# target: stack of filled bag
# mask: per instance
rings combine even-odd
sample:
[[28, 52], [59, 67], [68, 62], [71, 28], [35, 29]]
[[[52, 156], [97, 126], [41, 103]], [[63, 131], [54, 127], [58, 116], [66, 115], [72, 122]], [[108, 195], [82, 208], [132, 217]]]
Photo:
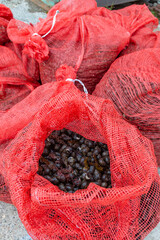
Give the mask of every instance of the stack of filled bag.
[[[145, 5], [135, 5], [119, 10], [111, 11], [105, 8], [98, 8], [95, 0], [62, 0], [48, 12], [46, 19], [42, 19], [35, 25], [22, 22], [13, 18], [11, 11], [3, 5], [0, 5], [0, 104], [0, 200], [14, 204], [18, 211], [21, 220], [31, 237], [36, 240], [44, 239], [48, 240], [55, 239], [115, 239], [119, 240], [130, 239], [142, 239], [160, 222], [160, 180], [157, 169], [157, 161], [160, 165], [160, 83], [159, 72], [160, 60], [158, 55], [159, 47], [159, 32], [154, 32], [158, 25], [158, 20], [151, 13]], [[42, 154], [45, 140], [53, 130], [59, 130], [65, 128], [75, 132], [88, 139], [105, 143], [109, 146], [112, 188], [104, 188], [92, 183], [84, 190], [79, 190], [74, 193], [65, 193], [52, 184], [46, 179], [37, 174], [39, 159]], [[79, 83], [74, 86], [75, 79], [80, 79]]]

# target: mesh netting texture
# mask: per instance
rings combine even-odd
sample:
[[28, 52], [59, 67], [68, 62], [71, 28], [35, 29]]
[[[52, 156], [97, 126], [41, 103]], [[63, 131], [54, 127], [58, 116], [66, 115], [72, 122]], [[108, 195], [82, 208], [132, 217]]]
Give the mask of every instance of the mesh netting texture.
[[[29, 74], [34, 71], [34, 63], [32, 70], [31, 70], [27, 72], [27, 68], [22, 60], [17, 53], [10, 48], [5, 46], [0, 46], [0, 51], [1, 55], [0, 62], [0, 115], [1, 115], [8, 110], [17, 103], [26, 97], [33, 89], [39, 85], [38, 81], [37, 81], [33, 78], [33, 74]], [[8, 43], [7, 46], [12, 46], [12, 43]]]
[[136, 51], [147, 48], [152, 48], [158, 45], [159, 45], [159, 32], [153, 32], [158, 26], [158, 19], [154, 17], [145, 4], [143, 5], [132, 5], [128, 7], [119, 10], [115, 10], [111, 11], [107, 9], [102, 7], [95, 10], [92, 12], [93, 17], [95, 15], [102, 16], [108, 19], [112, 19], [112, 23], [116, 24], [118, 23], [126, 29], [131, 34], [129, 44], [123, 50], [120, 54], [121, 55], [127, 54]]
[[158, 165], [160, 165], [160, 73], [159, 68], [160, 64], [159, 49], [155, 48], [156, 49], [147, 49], [128, 54], [124, 56], [117, 59], [112, 65], [109, 70], [104, 76], [100, 82], [97, 86], [93, 94], [97, 96], [103, 97], [112, 100], [119, 113], [124, 116], [126, 120], [135, 125], [139, 128], [142, 134], [148, 138], [153, 142], [157, 159]]
[[[89, 95], [82, 93], [76, 88], [72, 82], [62, 82], [48, 83], [38, 87], [28, 96], [25, 99], [18, 103], [0, 117], [0, 141], [1, 145], [4, 150], [0, 157], [0, 171], [2, 182], [0, 189], [0, 199], [10, 201], [16, 206], [21, 220], [33, 240], [52, 239], [97, 239], [111, 239], [115, 240], [134, 239], [142, 239], [156, 226], [160, 219], [160, 182], [152, 143], [147, 138], [143, 137], [137, 128], [126, 121], [121, 117], [115, 109], [111, 101]], [[93, 183], [92, 182], [86, 190], [79, 190], [74, 193], [65, 193], [45, 179], [37, 174], [40, 157], [43, 151], [45, 138], [54, 130], [64, 129], [63, 128], [76, 132], [91, 140], [102, 142], [107, 144], [109, 150], [111, 166], [112, 189], [103, 188]]]
[[33, 82], [33, 81], [37, 82], [38, 80], [40, 83], [40, 78], [39, 67], [38, 62], [33, 58], [28, 57], [28, 55], [23, 54], [23, 44], [18, 44], [11, 42], [9, 42], [5, 44], [5, 46], [13, 51], [19, 59], [23, 68], [23, 72], [24, 70], [25, 74], [29, 80], [29, 81]]
[[4, 5], [2, 4], [0, 4], [0, 45], [1, 45], [9, 41], [9, 39], [7, 33], [7, 26], [9, 22], [13, 17], [13, 15], [10, 9]]

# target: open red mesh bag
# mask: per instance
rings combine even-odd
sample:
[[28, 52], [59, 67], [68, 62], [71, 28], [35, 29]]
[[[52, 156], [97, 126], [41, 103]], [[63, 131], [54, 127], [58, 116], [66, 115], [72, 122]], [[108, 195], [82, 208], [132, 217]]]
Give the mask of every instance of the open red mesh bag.
[[[160, 219], [160, 181], [152, 144], [148, 139], [142, 136], [135, 126], [131, 125], [120, 116], [115, 109], [111, 101], [99, 98], [82, 93], [74, 86], [72, 82], [63, 82], [51, 83], [45, 84], [37, 88], [27, 97], [16, 105], [0, 118], [0, 142], [4, 144], [9, 141], [0, 158], [0, 173], [3, 177], [9, 191], [12, 203], [16, 206], [21, 220], [33, 240], [50, 239], [66, 239], [70, 240], [75, 239], [101, 239], [120, 240], [131, 239], [142, 239], [156, 226]], [[45, 179], [37, 174], [39, 159], [43, 151], [45, 138], [54, 130], [62, 129], [67, 128], [78, 133], [89, 139], [106, 143], [108, 145], [111, 161], [112, 189], [103, 188], [91, 183], [87, 189], [83, 190], [79, 190], [74, 193], [65, 193]], [[3, 193], [4, 185], [0, 192], [0, 196], [5, 201]], [[20, 130], [17, 135], [18, 128]]]
[[2, 4], [0, 4], [0, 45], [4, 44], [5, 42], [9, 41], [9, 39], [7, 33], [7, 26], [9, 22], [13, 17], [13, 15], [10, 9], [4, 5]]
[[116, 24], [118, 23], [129, 31], [131, 35], [130, 40], [128, 46], [122, 51], [120, 55], [122, 55], [130, 53], [139, 50], [147, 48], [151, 48], [155, 46], [156, 43], [159, 38], [157, 32], [153, 32], [153, 30], [157, 28], [159, 23], [157, 18], [154, 17], [146, 5], [145, 4], [143, 5], [132, 5], [119, 10], [113, 10], [111, 11], [107, 9], [102, 7], [96, 9], [92, 11], [92, 15], [95, 15], [102, 16], [108, 19], [112, 19], [112, 21]]
[[17, 103], [26, 97], [33, 89], [39, 85], [39, 83], [37, 82], [30, 76], [29, 75], [24, 67], [23, 63], [17, 55], [10, 49], [4, 46], [0, 46], [0, 51], [1, 55], [0, 60], [0, 115], [1, 115]]
[[143, 135], [147, 137], [152, 141], [155, 148], [155, 152], [159, 166], [160, 164], [160, 69], [160, 63], [159, 48], [153, 49], [147, 49], [135, 52], [124, 56], [117, 59], [112, 65], [109, 70], [104, 76], [100, 82], [97, 86], [93, 94], [104, 98], [111, 99], [119, 112], [122, 115], [131, 123], [137, 126], [140, 130]]
[[[26, 54], [35, 59], [40, 63], [40, 74], [42, 83], [47, 83], [47, 82], [64, 80], [67, 78], [78, 78], [82, 80], [90, 93], [92, 92], [99, 81], [112, 63], [129, 42], [130, 34], [128, 30], [127, 30], [117, 22], [116, 24], [112, 19], [108, 19], [101, 16], [91, 16], [89, 13], [98, 8], [95, 0], [84, 1], [84, 0], [76, 1], [78, 0], [63, 0], [54, 6], [49, 12], [46, 19], [42, 19], [35, 26], [24, 23], [15, 19], [10, 22], [8, 28], [8, 34], [11, 41], [17, 43], [24, 44], [23, 54]], [[59, 10], [59, 14], [55, 17], [56, 11]], [[53, 23], [55, 19], [55, 26]], [[52, 25], [54, 26], [52, 30]]]

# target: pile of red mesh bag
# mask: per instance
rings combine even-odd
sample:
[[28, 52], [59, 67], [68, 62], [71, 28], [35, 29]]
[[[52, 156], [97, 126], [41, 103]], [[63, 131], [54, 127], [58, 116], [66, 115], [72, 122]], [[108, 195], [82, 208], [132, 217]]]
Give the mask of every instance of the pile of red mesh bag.
[[[97, 8], [95, 0], [84, 2], [84, 0], [78, 1], [63, 0], [57, 4], [49, 11], [46, 19], [42, 19], [35, 25], [29, 25], [20, 21], [13, 19], [8, 26], [8, 32], [10, 40], [17, 44], [24, 44], [23, 54], [27, 54], [32, 58], [36, 59], [39, 64], [41, 80], [43, 84], [47, 82], [65, 80], [67, 76], [73, 78], [77, 77], [83, 81], [89, 92], [92, 93], [96, 85], [113, 62], [120, 53], [122, 54], [149, 46], [153, 46], [158, 36], [152, 30], [158, 26], [158, 21], [151, 13], [145, 5], [140, 6], [134, 5], [124, 9], [123, 10], [111, 11], [105, 8]], [[60, 13], [55, 17], [56, 11]], [[52, 29], [53, 23], [54, 21], [54, 26]]]
[[[89, 13], [95, 9], [97, 9], [96, 2], [92, 0], [86, 2], [82, 0], [80, 1], [69, 1], [63, 0], [50, 10], [46, 19], [42, 20], [34, 26], [31, 26], [15, 19], [10, 22], [8, 29], [8, 33], [11, 40], [15, 43], [24, 43], [24, 48], [23, 53], [35, 58], [40, 64], [40, 72], [41, 80], [43, 84], [48, 82], [64, 80], [68, 77], [81, 79], [91, 94], [92, 92], [99, 81], [112, 63], [129, 42], [130, 34], [124, 27], [119, 24], [115, 24], [112, 20], [99, 16], [93, 16]], [[56, 17], [55, 25], [52, 31], [46, 36], [45, 35], [50, 30], [57, 10], [60, 12]]]
[[[49, 11], [46, 18], [33, 25], [14, 19], [9, 9], [2, 5], [2, 10], [8, 13], [0, 15], [0, 22], [3, 17], [7, 22], [4, 36], [0, 38], [0, 51], [1, 55], [0, 64], [0, 200], [15, 205], [21, 220], [33, 240], [71, 239], [120, 240], [142, 240], [160, 222], [160, 180], [157, 169], [157, 160], [160, 165], [160, 76], [159, 40], [160, 34], [152, 31], [158, 26], [158, 21], [151, 13], [145, 5], [133, 5], [124, 9], [111, 11], [105, 8], [98, 8], [95, 0], [62, 0]], [[80, 189], [73, 193], [66, 193], [38, 174], [39, 161], [45, 145], [45, 140], [53, 130], [59, 130], [65, 128], [79, 134], [88, 139], [107, 144], [109, 150], [112, 188], [104, 188], [92, 183], [85, 189]], [[80, 79], [79, 84], [73, 85], [74, 79]], [[83, 92], [84, 85], [88, 91]]]

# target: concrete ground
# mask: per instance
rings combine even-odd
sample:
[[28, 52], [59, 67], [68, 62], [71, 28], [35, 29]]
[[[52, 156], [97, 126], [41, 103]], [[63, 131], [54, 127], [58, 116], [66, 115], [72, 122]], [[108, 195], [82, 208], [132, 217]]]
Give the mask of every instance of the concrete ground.
[[[19, 218], [17, 212], [16, 208], [12, 205], [1, 202], [0, 203], [0, 240], [31, 240]], [[45, 18], [46, 14], [46, 12], [29, 1], [27, 0], [0, 0], [0, 3], [4, 4], [9, 7], [12, 11], [14, 15], [15, 18], [28, 23], [28, 22], [35, 23], [37, 22], [39, 17], [44, 18]], [[160, 238], [160, 222], [159, 225], [144, 239], [147, 240], [159, 240]]]
[[0, 3], [5, 5], [10, 8], [15, 18], [27, 23], [32, 22], [30, 23], [34, 23], [33, 24], [37, 22], [39, 17], [44, 18], [46, 17], [46, 12], [41, 9], [41, 8], [37, 6], [29, 0], [0, 0]]

